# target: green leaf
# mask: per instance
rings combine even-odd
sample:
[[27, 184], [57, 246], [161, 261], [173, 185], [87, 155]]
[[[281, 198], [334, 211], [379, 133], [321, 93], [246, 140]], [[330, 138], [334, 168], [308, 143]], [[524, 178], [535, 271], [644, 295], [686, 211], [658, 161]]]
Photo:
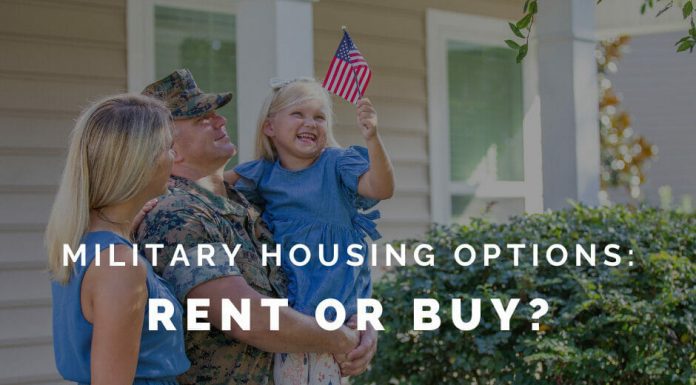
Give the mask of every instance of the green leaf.
[[683, 18], [686, 19], [693, 11], [693, 4], [691, 0], [688, 0], [684, 5], [682, 10], [683, 12]]
[[537, 1], [535, 0], [534, 0], [530, 3], [529, 8], [529, 13], [534, 14], [536, 14], [538, 11]]
[[640, 8], [640, 12], [641, 14], [645, 14], [646, 10], [647, 7], [645, 3], [643, 4], [642, 4]]
[[528, 8], [530, 1], [531, 0], [526, 0], [523, 7], [523, 12], [526, 13], [527, 13]]
[[509, 26], [513, 33], [517, 36], [524, 39], [525, 38], [526, 38], [515, 24], [511, 23], [509, 23]]
[[518, 43], [512, 40], [505, 40], [505, 42], [509, 47], [513, 49], [518, 50], [520, 47]]
[[684, 41], [678, 46], [677, 51], [678, 52], [682, 52], [687, 50], [688, 49], [692, 49], [694, 45], [695, 44], [691, 41]]
[[519, 49], [518, 54], [516, 58], [516, 62], [519, 63], [521, 63], [527, 54], [528, 50], [528, 44], [523, 44]]
[[674, 44], [676, 46], [684, 42], [685, 41], [691, 40], [689, 36], [684, 36], [686, 37], [683, 37]]
[[516, 23], [516, 27], [521, 30], [527, 28], [531, 22], [533, 16], [532, 14], [528, 14], [525, 16], [520, 20]]

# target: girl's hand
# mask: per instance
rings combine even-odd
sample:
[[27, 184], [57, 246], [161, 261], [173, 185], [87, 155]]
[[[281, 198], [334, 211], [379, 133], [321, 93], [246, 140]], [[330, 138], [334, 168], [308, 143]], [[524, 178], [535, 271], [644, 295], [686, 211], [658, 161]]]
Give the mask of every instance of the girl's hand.
[[366, 141], [375, 137], [377, 133], [377, 127], [378, 121], [376, 112], [371, 102], [368, 98], [363, 98], [358, 101], [357, 114], [357, 121], [360, 128], [361, 128], [363, 137]]

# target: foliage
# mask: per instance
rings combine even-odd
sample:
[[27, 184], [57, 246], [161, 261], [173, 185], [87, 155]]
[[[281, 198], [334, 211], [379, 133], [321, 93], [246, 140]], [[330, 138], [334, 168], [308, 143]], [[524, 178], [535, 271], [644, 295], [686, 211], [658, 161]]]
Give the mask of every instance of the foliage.
[[[523, 7], [523, 16], [515, 23], [509, 23], [510, 29], [517, 38], [524, 39], [521, 44], [514, 40], [505, 40], [506, 44], [511, 48], [517, 50], [517, 62], [520, 63], [524, 58], [528, 51], [528, 43], [531, 32], [538, 10], [537, 0], [525, 0]], [[696, 46], [696, 24], [693, 19], [696, 11], [693, 0], [682, 1], [681, 12], [684, 20], [689, 20], [689, 28], [687, 34], [675, 43], [677, 52], [682, 52], [687, 51], [692, 52]], [[644, 14], [647, 10], [662, 6], [657, 13], [657, 17], [674, 7], [674, 0], [643, 0], [640, 9], [641, 14]], [[598, 5], [603, 0], [597, 0]]]
[[[378, 352], [369, 371], [353, 380], [352, 384], [631, 384], [694, 384], [696, 380], [696, 242], [696, 216], [648, 208], [632, 211], [623, 206], [596, 209], [577, 205], [568, 210], [516, 217], [509, 223], [497, 225], [477, 220], [466, 226], [433, 227], [420, 242], [435, 247], [435, 267], [407, 266], [394, 268], [375, 286], [375, 293], [384, 310], [380, 320], [386, 329], [380, 336]], [[533, 268], [529, 247], [521, 252], [519, 267], [513, 268], [511, 252], [504, 252], [486, 268], [480, 260], [468, 267], [461, 267], [452, 259], [452, 249], [469, 242], [482, 256], [481, 244], [495, 243], [505, 250], [505, 245], [538, 243], [541, 251], [556, 242], [569, 248], [569, 263], [561, 267], [552, 267], [543, 262]], [[440, 304], [441, 327], [435, 331], [413, 332], [412, 298], [435, 298]], [[469, 298], [482, 298], [481, 323], [474, 331], [459, 331], [451, 321], [450, 298], [462, 298], [462, 320], [469, 320]], [[510, 325], [510, 331], [500, 331], [499, 321], [488, 298], [522, 298]], [[624, 256], [619, 267], [607, 267], [601, 264], [603, 246], [615, 242], [624, 250], [633, 249], [633, 256]], [[575, 266], [574, 244], [597, 244], [597, 267]], [[531, 298], [545, 298], [549, 304], [549, 311], [541, 320], [540, 332], [531, 331], [530, 320], [533, 309], [528, 304]]]
[[622, 108], [620, 100], [617, 96], [606, 74], [617, 71], [617, 63], [630, 38], [625, 35], [618, 38], [599, 42], [596, 56], [597, 60], [599, 91], [599, 100], [601, 164], [601, 177], [600, 181], [601, 189], [606, 195], [609, 188], [624, 187], [635, 200], [640, 196], [640, 185], [646, 180], [643, 168], [646, 162], [654, 157], [657, 151], [656, 147], [648, 142], [643, 136], [635, 134], [631, 126], [631, 119], [628, 113]]

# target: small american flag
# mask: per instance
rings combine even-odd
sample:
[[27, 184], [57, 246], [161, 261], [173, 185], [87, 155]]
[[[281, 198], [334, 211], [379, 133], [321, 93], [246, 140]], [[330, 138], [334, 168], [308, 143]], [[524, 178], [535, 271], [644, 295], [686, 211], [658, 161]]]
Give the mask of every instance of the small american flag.
[[371, 78], [371, 72], [366, 61], [353, 42], [346, 30], [344, 30], [344, 35], [332, 60], [322, 85], [326, 89], [353, 104], [357, 104], [357, 101], [363, 96]]

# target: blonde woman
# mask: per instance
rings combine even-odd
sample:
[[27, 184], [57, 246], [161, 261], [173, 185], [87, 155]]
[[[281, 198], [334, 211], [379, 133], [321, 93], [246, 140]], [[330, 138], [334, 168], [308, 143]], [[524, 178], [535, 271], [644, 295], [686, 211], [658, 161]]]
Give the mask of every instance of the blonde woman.
[[[95, 384], [176, 384], [175, 377], [188, 369], [189, 363], [184, 352], [181, 306], [146, 260], [141, 257], [134, 263], [130, 237], [133, 220], [147, 201], [165, 192], [173, 158], [171, 151], [171, 117], [167, 108], [157, 100], [139, 95], [116, 95], [96, 103], [82, 113], [73, 131], [66, 165], [46, 231], [46, 241], [52, 278], [54, 351], [58, 370], [66, 380]], [[168, 331], [161, 327], [153, 332], [148, 329], [147, 301], [150, 297], [168, 299], [176, 309], [172, 321], [176, 330]], [[65, 244], [76, 252], [81, 244], [85, 245], [85, 263], [74, 263], [63, 255]], [[101, 264], [94, 263], [98, 252]]]

